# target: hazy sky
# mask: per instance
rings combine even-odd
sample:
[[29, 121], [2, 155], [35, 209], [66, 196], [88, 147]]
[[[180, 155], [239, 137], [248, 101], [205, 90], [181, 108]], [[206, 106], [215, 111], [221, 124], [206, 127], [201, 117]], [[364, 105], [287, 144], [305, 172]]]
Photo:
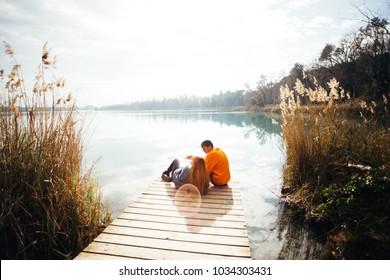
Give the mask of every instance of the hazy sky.
[[[58, 59], [57, 76], [67, 78], [67, 91], [72, 91], [78, 105], [96, 105], [124, 103], [139, 100], [186, 95], [210, 96], [221, 91], [244, 89], [246, 84], [254, 88], [260, 76], [265, 75], [274, 80], [288, 72], [296, 62], [308, 65], [318, 57], [326, 43], [337, 44], [341, 37], [365, 25], [362, 21], [363, 17], [356, 7], [367, 8], [388, 19], [389, 0], [198, 0], [6, 0], [0, 0], [0, 40], [6, 41], [13, 46], [17, 60], [23, 67], [25, 80], [33, 81], [33, 75], [40, 61], [42, 47], [46, 41]], [[4, 57], [2, 48], [0, 58], [0, 70], [9, 64], [9, 60]]]

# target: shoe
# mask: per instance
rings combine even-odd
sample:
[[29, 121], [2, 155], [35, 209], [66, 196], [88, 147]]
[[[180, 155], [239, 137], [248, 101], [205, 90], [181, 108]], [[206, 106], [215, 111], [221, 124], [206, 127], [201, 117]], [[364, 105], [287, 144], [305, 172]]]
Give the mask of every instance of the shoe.
[[172, 182], [172, 180], [169, 176], [164, 173], [161, 175], [161, 179], [166, 182]]

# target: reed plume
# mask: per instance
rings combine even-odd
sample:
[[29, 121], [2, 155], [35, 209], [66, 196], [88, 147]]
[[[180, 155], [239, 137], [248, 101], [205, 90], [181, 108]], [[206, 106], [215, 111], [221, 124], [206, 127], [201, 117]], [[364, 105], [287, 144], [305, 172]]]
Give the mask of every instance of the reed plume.
[[71, 98], [71, 94], [61, 95], [65, 85], [65, 79], [56, 79], [54, 70], [55, 62], [46, 43], [43, 48], [41, 64], [38, 69], [31, 92], [26, 90], [21, 67], [14, 58], [15, 53], [10, 44], [4, 42], [5, 52], [12, 58], [13, 66], [7, 76], [2, 69], [1, 82], [2, 89], [0, 103], [0, 187], [0, 246], [2, 259], [70, 259], [82, 250], [102, 229], [110, 221], [110, 212], [108, 206], [102, 203], [102, 198], [97, 181], [92, 177], [92, 169], [85, 170], [83, 166], [83, 129], [82, 120], [76, 109], [75, 101]]
[[[319, 85], [315, 78], [305, 75], [306, 79], [311, 79], [310, 82], [297, 79], [294, 88], [290, 89], [287, 85], [281, 87], [280, 106], [282, 113], [282, 135], [285, 141], [287, 158], [284, 173], [286, 188], [290, 199], [302, 204], [304, 208], [310, 208], [308, 212], [315, 213], [315, 209], [322, 201], [324, 188], [335, 182], [339, 184], [347, 183], [351, 175], [351, 166], [368, 166], [389, 171], [389, 142], [388, 124], [383, 126], [382, 120], [389, 120], [387, 99], [386, 95], [380, 105], [373, 101], [361, 101], [360, 115], [348, 116], [348, 107], [356, 107], [356, 103], [350, 99], [350, 94], [340, 87], [338, 81], [333, 78], [327, 84], [327, 89]], [[315, 85], [314, 88], [304, 85], [306, 84]]]

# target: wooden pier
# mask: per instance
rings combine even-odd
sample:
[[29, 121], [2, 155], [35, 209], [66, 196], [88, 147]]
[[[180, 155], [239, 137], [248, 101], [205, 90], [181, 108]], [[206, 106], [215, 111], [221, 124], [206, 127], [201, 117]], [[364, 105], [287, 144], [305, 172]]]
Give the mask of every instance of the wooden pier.
[[229, 183], [229, 187], [218, 188], [212, 187], [207, 195], [200, 197], [188, 187], [180, 190], [175, 189], [173, 184], [157, 179], [120, 215], [90, 244], [77, 256], [74, 260], [125, 259], [139, 259], [160, 260], [167, 259], [176, 260], [239, 259], [251, 259], [250, 250], [242, 202], [238, 183]]

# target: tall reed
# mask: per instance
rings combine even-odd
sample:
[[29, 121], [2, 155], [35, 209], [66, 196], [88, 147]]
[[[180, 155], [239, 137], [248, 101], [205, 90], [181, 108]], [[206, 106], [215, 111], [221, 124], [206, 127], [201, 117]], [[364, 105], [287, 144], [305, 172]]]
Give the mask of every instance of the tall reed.
[[[314, 78], [305, 76], [303, 81], [297, 80], [293, 89], [286, 86], [281, 87], [282, 132], [286, 147], [286, 164], [284, 170], [284, 186], [282, 190], [286, 202], [302, 212], [309, 221], [321, 221], [325, 231], [322, 236], [326, 238], [322, 258], [330, 259], [389, 259], [390, 239], [388, 230], [390, 223], [388, 214], [390, 209], [390, 134], [389, 95], [383, 95], [383, 100], [351, 100], [334, 78], [328, 82], [328, 89], [321, 87]], [[353, 115], [348, 113], [357, 111], [360, 113]]]
[[20, 64], [16, 62], [14, 51], [8, 43], [4, 41], [5, 51], [13, 62], [8, 75], [1, 69], [0, 126], [0, 247], [2, 259], [69, 259], [82, 250], [102, 229], [110, 220], [110, 211], [106, 204], [102, 204], [102, 199], [97, 181], [92, 177], [92, 169], [84, 170], [83, 165], [83, 129], [82, 120], [78, 114], [71, 94], [62, 95], [66, 80], [55, 78], [55, 58], [51, 58], [47, 42], [43, 47], [41, 64], [39, 65], [32, 90], [27, 91]]
[[[303, 81], [297, 79], [294, 88], [290, 89], [287, 85], [281, 87], [281, 99], [280, 106], [283, 118], [282, 125], [287, 157], [284, 172], [286, 186], [285, 191], [289, 193], [288, 198], [307, 209], [308, 213], [315, 214], [317, 206], [322, 203], [324, 189], [330, 184], [336, 182], [340, 184], [347, 183], [356, 169], [369, 168], [378, 168], [389, 171], [389, 132], [388, 128], [389, 110], [388, 97], [384, 95], [382, 103], [360, 101], [360, 115], [355, 116], [347, 115], [352, 110], [346, 109], [354, 106], [348, 94], [340, 87], [336, 79], [331, 79], [328, 84], [328, 90], [320, 86], [314, 77], [305, 76]], [[387, 120], [387, 127], [383, 125], [383, 120]]]

